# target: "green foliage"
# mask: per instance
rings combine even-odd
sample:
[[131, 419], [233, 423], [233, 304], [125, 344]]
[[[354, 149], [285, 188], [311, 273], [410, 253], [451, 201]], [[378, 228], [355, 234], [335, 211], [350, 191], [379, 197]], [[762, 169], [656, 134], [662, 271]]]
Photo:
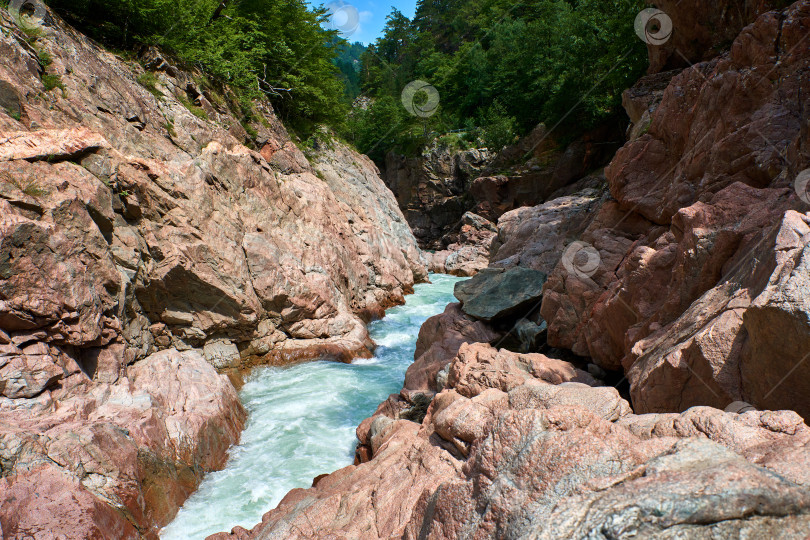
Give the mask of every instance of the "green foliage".
[[44, 35], [43, 29], [35, 26], [23, 26], [18, 28], [25, 34], [25, 40], [29, 45], [33, 45], [36, 41], [36, 40]]
[[49, 192], [40, 186], [36, 180], [31, 178], [20, 178], [7, 173], [0, 173], [0, 181], [1, 181], [13, 186], [26, 195], [36, 198], [46, 196]]
[[362, 55], [366, 52], [366, 47], [361, 43], [357, 42], [350, 44], [345, 42], [338, 45], [337, 52], [337, 56], [334, 61], [340, 72], [340, 76], [344, 84], [344, 100], [349, 106], [361, 93], [361, 81], [360, 72]]
[[429, 141], [431, 132], [440, 126], [432, 118], [424, 119], [410, 116], [397, 97], [384, 96], [375, 100], [365, 109], [356, 109], [350, 114], [344, 136], [356, 147], [378, 162], [383, 160], [388, 151], [394, 149], [409, 154], [415, 154]]
[[42, 82], [44, 86], [45, 91], [48, 92], [58, 87], [62, 92], [64, 97], [66, 93], [66, 89], [62, 81], [60, 76], [56, 74], [44, 74], [42, 77]]
[[190, 112], [199, 118], [206, 120], [208, 119], [208, 115], [200, 106], [194, 105], [188, 97], [184, 95], [180, 95], [179, 100]]
[[255, 140], [258, 136], [258, 132], [249, 122], [242, 120], [241, 124], [243, 128], [249, 136], [250, 138]]
[[5, 112], [12, 118], [17, 121], [21, 121], [21, 112], [18, 110], [14, 110], [10, 108], [4, 108]]
[[48, 66], [52, 64], [53, 60], [52, 56], [48, 52], [44, 51], [38, 51], [38, 62], [40, 66], [44, 69], [48, 67]]
[[130, 50], [146, 45], [156, 45], [173, 54], [187, 65], [196, 66], [248, 99], [268, 96], [280, 116], [294, 129], [305, 134], [321, 123], [340, 124], [346, 111], [338, 68], [332, 62], [338, 42], [335, 31], [325, 31], [321, 26], [326, 10], [312, 7], [302, 0], [47, 0], [54, 10], [95, 39], [112, 48]]
[[174, 128], [174, 123], [172, 119], [166, 118], [166, 122], [163, 127], [164, 127], [170, 136], [170, 137], [175, 138], [177, 137], [177, 134]]
[[493, 106], [487, 109], [484, 113], [480, 115], [478, 125], [481, 126], [481, 139], [485, 146], [492, 149], [499, 150], [510, 144], [514, 143], [517, 137], [517, 122], [515, 118], [508, 116], [504, 107], [497, 101]]
[[164, 97], [162, 93], [157, 89], [158, 80], [154, 73], [146, 71], [139, 75], [136, 80], [140, 85], [144, 87], [158, 99], [163, 99]]
[[[633, 22], [645, 3], [641, 0], [437, 0], [419, 0], [413, 21], [396, 10], [389, 15], [383, 36], [370, 46], [362, 58], [361, 80], [363, 92], [379, 101], [385, 98], [397, 99], [407, 83], [420, 78], [438, 88], [442, 109], [431, 120], [432, 125], [467, 130], [466, 140], [473, 142], [479, 138], [496, 150], [529, 131], [540, 122], [544, 122], [562, 138], [574, 136], [622, 114], [621, 93], [643, 74], [646, 64], [646, 46], [634, 33]], [[352, 138], [352, 134], [378, 133], [380, 120], [377, 115], [359, 114], [348, 137], [363, 151], [368, 151], [368, 137]], [[375, 151], [377, 155], [400, 145], [396, 135], [387, 137]], [[373, 124], [365, 127], [356, 124], [364, 118]]]

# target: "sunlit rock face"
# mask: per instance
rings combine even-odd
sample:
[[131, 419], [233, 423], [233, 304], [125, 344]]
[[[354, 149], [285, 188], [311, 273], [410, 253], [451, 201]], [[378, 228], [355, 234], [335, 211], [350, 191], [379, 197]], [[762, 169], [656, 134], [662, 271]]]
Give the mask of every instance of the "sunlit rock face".
[[[560, 263], [548, 278], [541, 313], [549, 325], [549, 343], [588, 357], [604, 368], [625, 371], [630, 382], [633, 405], [638, 412], [672, 412], [703, 404], [723, 408], [735, 401], [746, 401], [761, 409], [790, 409], [810, 418], [807, 399], [810, 364], [804, 360], [810, 327], [804, 271], [810, 219], [810, 203], [801, 173], [810, 167], [808, 107], [801, 105], [810, 88], [806, 72], [810, 63], [810, 42], [806, 39], [810, 18], [810, 3], [798, 2], [781, 12], [765, 13], [740, 33], [727, 52], [674, 75], [661, 95], [646, 101], [651, 110], [647, 131], [624, 146], [605, 171], [614, 200], [604, 204], [579, 239], [596, 249], [600, 265], [586, 280]], [[641, 87], [628, 98], [628, 104], [641, 99]], [[652, 84], [643, 83], [651, 93], [660, 93]]]
[[388, 402], [358, 428], [358, 436], [367, 449], [366, 461], [319, 479], [313, 488], [293, 490], [250, 531], [240, 527], [209, 539], [329, 536], [375, 538], [491, 538], [495, 537], [582, 538], [595, 528], [619, 536], [632, 529], [653, 537], [674, 528], [682, 538], [703, 538], [706, 534], [764, 537], [777, 531], [789, 538], [802, 538], [810, 527], [810, 495], [807, 471], [810, 430], [796, 413], [751, 411], [738, 414], [702, 406], [680, 414], [634, 414], [615, 388], [602, 386], [592, 376], [569, 363], [539, 354], [518, 354], [483, 343], [462, 344], [449, 369], [444, 387], [431, 401], [421, 425], [407, 419], [411, 411]]
[[[227, 448], [238, 439], [245, 417], [231, 382], [217, 371], [325, 357], [345, 361], [372, 353], [365, 324], [400, 302], [426, 274], [423, 258], [396, 202], [371, 161], [339, 143], [301, 153], [267, 103], [256, 103], [250, 136], [241, 126], [242, 114], [233, 112], [197, 74], [176, 69], [155, 50], [146, 51], [141, 61], [155, 71], [156, 83], [139, 84], [144, 67], [105, 51], [49, 13], [34, 46], [3, 10], [0, 20], [0, 362], [0, 523], [7, 538], [25, 537], [41, 526], [75, 537], [151, 535], [169, 520], [206, 472], [222, 466]], [[46, 92], [38, 56], [47, 53], [52, 60], [47, 73], [60, 78], [62, 86]], [[80, 521], [86, 529], [63, 529]]]

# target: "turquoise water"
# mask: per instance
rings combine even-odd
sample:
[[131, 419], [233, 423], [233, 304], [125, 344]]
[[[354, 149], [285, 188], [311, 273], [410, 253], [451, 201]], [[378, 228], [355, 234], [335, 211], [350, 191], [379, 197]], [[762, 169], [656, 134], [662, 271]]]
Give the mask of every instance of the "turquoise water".
[[427, 318], [443, 311], [446, 305], [454, 300], [452, 290], [459, 278], [443, 275], [430, 275], [432, 283], [415, 286], [415, 294], [406, 297], [406, 304], [388, 310], [384, 319], [369, 324], [369, 332], [378, 346], [372, 359], [357, 360], [352, 364], [313, 362], [285, 368], [260, 368], [254, 371], [239, 394], [250, 415], [239, 445], [231, 448], [226, 468], [208, 475], [180, 510], [175, 520], [162, 530], [160, 535], [163, 540], [195, 540], [239, 525], [249, 529], [260, 522], [263, 514], [276, 506], [290, 489], [310, 486], [314, 477], [334, 471], [352, 463], [356, 443], [355, 428], [362, 420], [371, 415], [387, 396], [400, 390], [405, 371], [412, 361], [419, 328]]

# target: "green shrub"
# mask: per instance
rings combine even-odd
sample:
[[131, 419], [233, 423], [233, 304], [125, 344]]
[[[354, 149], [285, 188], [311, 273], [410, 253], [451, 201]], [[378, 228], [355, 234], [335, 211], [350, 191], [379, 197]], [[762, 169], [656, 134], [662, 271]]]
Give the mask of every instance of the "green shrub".
[[506, 109], [497, 102], [481, 116], [481, 138], [485, 146], [490, 150], [495, 152], [499, 151], [508, 145], [514, 143], [517, 137], [517, 123], [514, 117], [507, 116]]
[[52, 56], [46, 51], [38, 51], [38, 62], [40, 66], [44, 69], [48, 67], [48, 66], [52, 64], [53, 60]]
[[4, 108], [5, 112], [12, 118], [17, 121], [21, 121], [21, 112], [17, 110], [13, 110], [9, 108]]
[[166, 120], [167, 120], [163, 125], [164, 128], [172, 138], [176, 138], [177, 134], [174, 128], [174, 124], [172, 120], [167, 118]]
[[58, 88], [62, 91], [63, 95], [66, 95], [66, 89], [62, 81], [60, 76], [55, 74], [44, 74], [42, 77], [42, 82], [47, 93], [54, 89]]
[[201, 119], [208, 120], [208, 116], [206, 112], [200, 107], [193, 104], [187, 96], [181, 94], [179, 97], [179, 101], [193, 114], [197, 117]]
[[155, 75], [152, 72], [146, 71], [139, 75], [136, 79], [137, 82], [146, 89], [157, 98], [162, 100], [164, 97], [162, 93], [158, 90], [157, 85], [159, 81]]

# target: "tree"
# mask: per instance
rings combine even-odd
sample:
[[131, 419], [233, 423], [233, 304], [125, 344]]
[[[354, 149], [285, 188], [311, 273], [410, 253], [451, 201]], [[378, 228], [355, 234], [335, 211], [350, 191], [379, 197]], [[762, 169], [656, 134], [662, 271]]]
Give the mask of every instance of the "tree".
[[481, 133], [490, 132], [489, 144], [498, 145], [511, 138], [508, 133], [524, 134], [543, 121], [565, 139], [623, 115], [621, 93], [643, 73], [646, 66], [646, 46], [635, 35], [632, 22], [645, 4], [642, 0], [496, 0], [420, 0], [412, 22], [395, 9], [389, 17], [385, 31], [362, 58], [361, 85], [368, 96], [397, 98], [406, 84], [415, 79], [425, 80], [437, 88], [441, 98], [441, 110], [432, 122], [453, 129], [461, 129], [473, 122], [492, 124], [476, 126]]
[[265, 96], [271, 100], [279, 114], [293, 129], [305, 134], [321, 122], [339, 126], [344, 120], [347, 108], [343, 100], [344, 88], [333, 60], [338, 45], [337, 32], [322, 29], [327, 10], [311, 8], [302, 0], [47, 0], [53, 9], [95, 39], [113, 48], [135, 49], [144, 45], [156, 45], [173, 54], [182, 62], [195, 66], [238, 92], [245, 100]]

